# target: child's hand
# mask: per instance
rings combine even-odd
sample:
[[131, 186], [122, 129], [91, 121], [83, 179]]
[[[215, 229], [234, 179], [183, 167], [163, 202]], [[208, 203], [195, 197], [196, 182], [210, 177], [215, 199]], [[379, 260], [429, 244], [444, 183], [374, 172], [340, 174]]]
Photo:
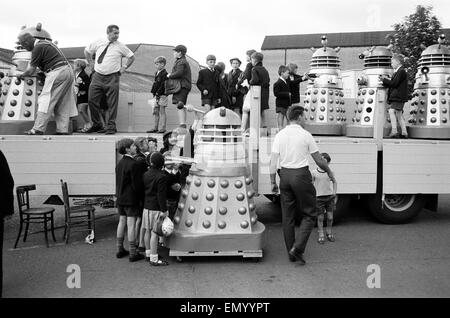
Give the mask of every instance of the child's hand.
[[170, 187], [175, 191], [177, 192], [181, 190], [181, 185], [178, 183], [175, 184]]
[[336, 205], [338, 201], [338, 197], [337, 197], [336, 193], [332, 194], [334, 195], [334, 204]]
[[232, 103], [235, 104], [236, 102], [236, 97], [232, 97]]
[[207, 95], [208, 94], [208, 90], [205, 89], [203, 92], [203, 95]]

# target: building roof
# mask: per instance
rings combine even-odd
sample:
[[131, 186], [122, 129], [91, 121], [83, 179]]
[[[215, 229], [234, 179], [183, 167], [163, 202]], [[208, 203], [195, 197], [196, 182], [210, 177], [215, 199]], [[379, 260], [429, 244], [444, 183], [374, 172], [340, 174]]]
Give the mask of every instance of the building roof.
[[[329, 47], [360, 47], [385, 46], [389, 44], [387, 36], [394, 31], [373, 31], [371, 32], [360, 32], [338, 33], [297, 34], [291, 35], [276, 35], [266, 36], [261, 48], [263, 50], [294, 49], [310, 48], [313, 47], [317, 48], [321, 46], [321, 35], [327, 35]], [[450, 29], [442, 29], [441, 32], [445, 34], [448, 39], [450, 39]]]

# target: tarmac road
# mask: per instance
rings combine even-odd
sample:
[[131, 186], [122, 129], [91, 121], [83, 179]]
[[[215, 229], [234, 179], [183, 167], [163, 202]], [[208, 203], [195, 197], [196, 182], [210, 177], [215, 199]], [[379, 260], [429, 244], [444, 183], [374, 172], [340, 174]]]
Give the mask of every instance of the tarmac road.
[[[280, 212], [273, 204], [263, 197], [257, 198], [258, 214], [266, 226], [266, 243], [263, 260], [256, 262], [236, 257], [200, 257], [186, 258], [182, 264], [169, 257], [170, 266], [164, 267], [152, 267], [146, 262], [129, 263], [127, 259], [115, 259], [115, 234], [117, 218], [113, 210], [98, 212], [96, 242], [93, 246], [84, 243], [84, 234], [75, 233], [69, 246], [62, 243], [62, 229], [57, 230], [58, 243], [46, 248], [42, 233], [30, 235], [26, 243], [20, 242], [18, 249], [12, 250], [17, 229], [15, 220], [10, 220], [6, 227], [6, 240], [4, 246], [4, 276], [3, 297], [177, 297], [186, 298], [273, 297], [287, 298], [310, 297], [450, 297], [450, 195], [440, 196], [439, 209], [437, 213], [424, 210], [413, 223], [402, 225], [385, 225], [378, 223], [359, 207], [355, 206], [348, 216], [335, 227], [336, 243], [317, 244], [317, 231], [312, 233], [305, 255], [307, 264], [303, 266], [289, 262], [285, 248], [278, 216]], [[68, 289], [66, 282], [71, 272], [66, 272], [70, 263], [79, 265], [81, 272], [81, 288]], [[367, 281], [372, 272], [367, 273], [367, 267], [372, 264], [380, 265], [380, 288], [368, 288]]]

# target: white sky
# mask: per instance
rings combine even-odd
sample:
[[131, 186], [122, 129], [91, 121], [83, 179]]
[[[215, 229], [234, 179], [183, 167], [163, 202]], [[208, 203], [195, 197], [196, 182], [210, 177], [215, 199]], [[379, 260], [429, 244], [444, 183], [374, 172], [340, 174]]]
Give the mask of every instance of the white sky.
[[49, 32], [60, 47], [77, 46], [85, 46], [94, 40], [105, 37], [106, 26], [110, 24], [118, 24], [121, 32], [119, 40], [125, 43], [143, 43], [172, 45], [183, 44], [187, 46], [189, 55], [204, 65], [207, 54], [215, 54], [218, 61], [223, 61], [228, 66], [230, 57], [238, 57], [245, 62], [245, 51], [252, 48], [260, 51], [265, 35], [276, 35], [391, 30], [393, 24], [399, 22], [406, 16], [414, 12], [416, 5], [433, 5], [433, 11], [441, 22], [444, 28], [450, 27], [450, 0], [422, 0], [418, 1], [402, 0], [313, 0], [309, 1], [299, 0], [197, 0], [193, 1], [181, 0], [70, 0], [30, 0], [12, 1], [2, 0], [0, 26], [0, 47], [13, 49], [17, 35], [22, 25], [32, 26], [39, 22], [43, 23], [43, 28]]

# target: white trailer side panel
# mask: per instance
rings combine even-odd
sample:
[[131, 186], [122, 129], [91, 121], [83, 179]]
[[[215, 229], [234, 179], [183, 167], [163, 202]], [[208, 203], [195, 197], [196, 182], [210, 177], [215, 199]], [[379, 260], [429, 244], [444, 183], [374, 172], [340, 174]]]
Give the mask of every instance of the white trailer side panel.
[[[337, 137], [315, 137], [319, 147], [320, 152], [328, 152], [332, 158], [331, 167], [335, 173], [338, 183], [338, 193], [344, 194], [367, 193], [376, 193], [377, 164], [377, 147], [376, 142], [370, 139]], [[270, 155], [273, 138], [261, 138], [259, 146], [259, 171], [258, 192], [261, 194], [271, 194], [269, 170]], [[317, 169], [314, 160], [310, 157], [309, 159], [310, 169]]]
[[61, 195], [60, 178], [68, 183], [70, 194], [83, 194], [94, 195], [107, 194], [111, 195], [115, 194], [115, 175], [116, 153], [115, 146], [116, 138], [101, 137], [93, 138], [82, 136], [39, 136], [34, 137], [28, 136], [1, 136], [0, 141], [0, 148], [7, 158], [16, 185], [36, 184], [36, 191], [32, 191], [32, 195], [50, 195], [54, 194]]
[[430, 194], [441, 194], [450, 193], [450, 141], [422, 140], [384, 140], [383, 145], [383, 192], [387, 194], [415, 193]]

